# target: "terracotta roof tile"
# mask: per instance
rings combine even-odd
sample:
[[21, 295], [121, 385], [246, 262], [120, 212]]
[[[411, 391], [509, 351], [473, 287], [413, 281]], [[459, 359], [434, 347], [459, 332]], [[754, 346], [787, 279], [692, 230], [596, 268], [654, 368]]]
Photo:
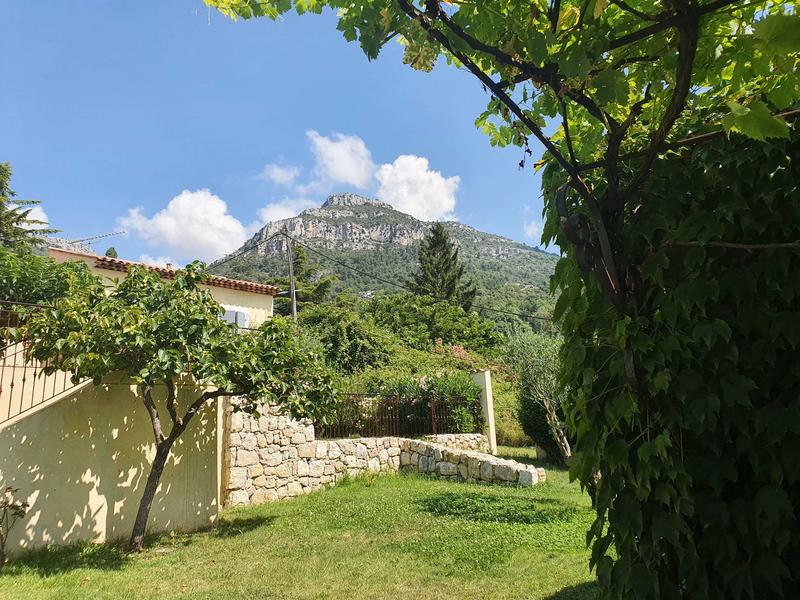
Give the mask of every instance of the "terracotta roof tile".
[[[176, 269], [151, 265], [110, 257], [93, 255], [56, 248], [57, 252], [79, 255], [93, 260], [96, 268], [126, 273], [133, 266], [144, 266], [168, 280], [175, 277]], [[271, 285], [233, 279], [216, 275], [210, 275], [203, 283], [207, 285], [265, 295], [276, 296], [280, 290], [276, 287]]]

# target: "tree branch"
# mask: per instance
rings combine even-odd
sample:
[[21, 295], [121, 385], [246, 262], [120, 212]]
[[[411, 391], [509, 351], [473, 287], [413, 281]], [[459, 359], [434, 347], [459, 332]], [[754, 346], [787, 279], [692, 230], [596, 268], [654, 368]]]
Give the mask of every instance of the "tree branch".
[[623, 0], [610, 0], [610, 3], [617, 6], [624, 11], [629, 13], [642, 20], [655, 21], [665, 16], [662, 12], [662, 14], [655, 15], [643, 12], [636, 9]]
[[[725, 130], [715, 131], [688, 137], [674, 142], [662, 144], [660, 151], [684, 148], [690, 148], [694, 146], [721, 138], [725, 136]], [[579, 167], [579, 171], [583, 172], [592, 170], [604, 166], [606, 161], [604, 159], [583, 164]], [[642, 157], [647, 153], [648, 149], [646, 148], [624, 154], [619, 157], [620, 161], [629, 160]], [[774, 116], [780, 118], [787, 120], [793, 120], [800, 117], [800, 109], [775, 114]]]
[[[400, 7], [409, 17], [417, 21], [424, 29], [456, 58], [486, 86], [531, 132], [543, 145], [570, 177], [570, 184], [585, 202], [597, 232], [601, 250], [602, 260], [610, 285], [613, 290], [612, 301], [619, 306], [620, 283], [609, 238], [598, 202], [584, 180], [580, 176], [578, 171], [543, 132], [539, 126], [531, 120], [497, 83], [481, 69], [464, 53], [454, 48], [447, 36], [430, 23], [425, 14], [421, 13], [407, 0], [397, 0]], [[447, 25], [451, 21], [438, 9], [435, 15]], [[600, 114], [603, 121], [602, 111], [595, 107]]]
[[579, 17], [576, 26], [577, 29], [579, 29], [583, 26], [588, 9], [591, 0], [583, 0], [583, 2], [579, 12]]
[[[571, 99], [586, 109], [590, 114], [603, 123], [607, 125], [605, 114], [594, 101], [579, 90], [573, 89], [565, 89], [555, 63], [549, 63], [543, 67], [538, 67], [530, 63], [520, 61], [494, 47], [487, 45], [471, 35], [453, 21], [437, 6], [436, 10], [425, 13], [440, 21], [454, 34], [469, 45], [474, 50], [488, 54], [492, 56], [502, 63], [520, 71], [526, 77], [516, 76], [510, 81], [517, 83], [530, 79], [539, 84], [546, 83], [560, 99], [564, 92]], [[423, 15], [405, 0], [400, 3], [402, 9], [410, 16], [418, 20]], [[439, 40], [450, 52], [454, 53], [452, 47]], [[509, 82], [502, 82], [498, 84], [503, 88], [510, 86]], [[441, 32], [432, 28], [446, 39]], [[409, 7], [412, 12], [407, 11], [405, 6]]]
[[610, 220], [620, 215], [625, 202], [626, 196], [619, 196], [619, 154], [622, 142], [631, 126], [641, 113], [645, 104], [651, 100], [651, 85], [647, 84], [643, 98], [633, 105], [626, 119], [623, 123], [613, 127], [609, 134], [605, 157], [605, 167], [608, 189], [606, 213]]
[[[490, 55], [501, 63], [521, 71], [531, 78], [541, 83], [545, 81], [549, 75], [548, 71], [533, 64], [518, 60], [499, 49], [484, 43], [477, 39], [448, 17], [436, 3], [434, 7], [430, 6], [425, 14], [431, 18], [439, 20], [456, 35], [469, 45], [474, 50]], [[422, 23], [420, 19], [423, 15], [408, 2], [404, 0], [401, 4], [401, 8], [409, 16]]]
[[[661, 57], [654, 55], [649, 56], [640, 56], [628, 57], [619, 59], [610, 65], [610, 69], [616, 70], [629, 65], [647, 62], [654, 62]], [[592, 76], [596, 75], [609, 67], [602, 67], [600, 68], [596, 68], [589, 71], [589, 75]]]
[[166, 380], [167, 394], [167, 408], [174, 426], [179, 424], [179, 420], [177, 416], [177, 412], [175, 403], [176, 401], [176, 396], [174, 383], [171, 378]]
[[579, 167], [574, 150], [569, 127], [568, 112], [567, 106], [563, 99], [559, 99], [562, 111], [562, 126], [564, 131], [565, 139], [571, 162], [577, 170]]
[[160, 419], [155, 403], [152, 397], [152, 387], [141, 385], [140, 388], [144, 404], [150, 416], [154, 437], [157, 445], [161, 443], [165, 440], [161, 426]]
[[673, 246], [690, 247], [705, 247], [731, 249], [750, 252], [755, 251], [764, 251], [785, 250], [800, 251], [800, 241], [795, 242], [757, 244], [751, 244], [730, 242], [714, 241], [705, 242], [693, 241], [680, 241], [670, 240], [663, 243], [665, 247]]
[[686, 99], [691, 85], [692, 72], [697, 49], [699, 22], [699, 17], [696, 13], [684, 15], [679, 27], [680, 36], [678, 43], [678, 63], [676, 70], [674, 89], [668, 106], [658, 127], [651, 137], [650, 143], [644, 156], [644, 161], [637, 176], [624, 193], [624, 203], [637, 192], [650, 176], [653, 163], [662, 145], [685, 106]]
[[557, 32], [558, 22], [561, 10], [561, 0], [552, 0], [549, 17], [551, 25], [551, 32], [555, 34]]
[[[424, 29], [456, 58], [486, 86], [531, 132], [545, 147], [552, 154], [556, 160], [571, 176], [577, 172], [551, 141], [543, 132], [540, 127], [529, 118], [498, 84], [493, 80], [465, 54], [454, 47], [446, 35], [433, 26], [427, 19], [425, 15], [421, 13], [407, 0], [398, 0], [398, 4], [407, 15], [418, 22]], [[439, 10], [437, 14], [439, 19], [446, 24], [451, 22]], [[483, 47], [484, 45], [465, 33], [472, 40]], [[521, 68], [521, 64], [514, 61], [515, 68]], [[591, 195], [584, 182], [582, 187]]]
[[[606, 49], [610, 51], [647, 38], [660, 32], [678, 25], [683, 18], [682, 14], [673, 16], [631, 33], [611, 41]], [[736, 3], [743, 0], [715, 0], [715, 1], [705, 5], [700, 6], [695, 9], [695, 15], [698, 17], [715, 11], [719, 9]]]

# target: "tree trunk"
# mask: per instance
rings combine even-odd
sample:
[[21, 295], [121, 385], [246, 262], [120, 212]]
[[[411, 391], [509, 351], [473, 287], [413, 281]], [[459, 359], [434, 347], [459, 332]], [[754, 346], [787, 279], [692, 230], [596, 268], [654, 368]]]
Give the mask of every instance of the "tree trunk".
[[128, 552], [140, 552], [143, 548], [143, 543], [150, 511], [168, 456], [174, 440], [170, 437], [157, 444], [156, 453], [138, 509], [131, 537], [128, 546]]
[[552, 435], [558, 446], [565, 464], [568, 464], [572, 456], [571, 447], [565, 432], [559, 420], [556, 408], [550, 400], [544, 400], [542, 403], [545, 409], [549, 427]]

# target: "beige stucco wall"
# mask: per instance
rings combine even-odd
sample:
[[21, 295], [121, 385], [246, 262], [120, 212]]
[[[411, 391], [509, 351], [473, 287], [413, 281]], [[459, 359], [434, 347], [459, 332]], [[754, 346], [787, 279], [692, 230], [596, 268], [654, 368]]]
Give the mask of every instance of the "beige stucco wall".
[[[267, 294], [260, 294], [239, 290], [200, 284], [202, 288], [209, 290], [211, 294], [225, 309], [236, 310], [249, 313], [250, 317], [249, 327], [256, 327], [273, 315], [273, 297]], [[111, 285], [126, 275], [121, 272], [99, 269], [94, 266], [94, 258], [70, 252], [61, 251], [51, 247], [48, 251], [50, 257], [57, 262], [81, 261], [86, 263], [92, 273], [101, 277]]]
[[269, 295], [265, 295], [218, 287], [201, 285], [201, 286], [210, 291], [215, 300], [221, 304], [225, 309], [246, 312], [250, 315], [250, 321], [248, 326], [252, 328], [256, 327], [273, 316], [273, 297]]
[[[0, 482], [20, 488], [20, 496], [31, 504], [24, 519], [17, 523], [11, 534], [11, 547], [17, 549], [51, 544], [124, 538], [129, 535], [154, 452], [153, 434], [149, 418], [133, 386], [121, 382], [120, 378], [110, 378], [102, 385], [85, 387], [72, 397], [56, 402], [0, 430]], [[188, 530], [209, 526], [217, 517], [221, 476], [219, 454], [223, 442], [218, 437], [219, 407], [213, 401], [197, 415], [174, 447], [152, 508], [148, 531]], [[199, 390], [183, 387], [178, 395], [183, 406], [195, 397]], [[160, 405], [163, 420], [168, 418], [165, 408]]]

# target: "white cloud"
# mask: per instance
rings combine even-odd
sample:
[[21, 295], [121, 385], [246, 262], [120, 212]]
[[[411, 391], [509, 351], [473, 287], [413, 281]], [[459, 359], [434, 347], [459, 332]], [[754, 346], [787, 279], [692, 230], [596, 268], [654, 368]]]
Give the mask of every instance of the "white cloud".
[[321, 136], [317, 131], [311, 130], [305, 132], [311, 143], [311, 149], [316, 159], [316, 163], [313, 171], [317, 178], [304, 188], [309, 191], [316, 188], [320, 189], [327, 184], [347, 184], [362, 188], [366, 188], [371, 184], [375, 168], [370, 151], [360, 137], [335, 133], [330, 137]]
[[304, 198], [293, 199], [285, 198], [280, 201], [269, 203], [258, 211], [258, 216], [262, 224], [276, 221], [293, 217], [297, 215], [305, 209], [319, 207], [319, 202]]
[[143, 263], [147, 265], [152, 265], [162, 267], [166, 267], [167, 265], [171, 265], [175, 266], [174, 261], [170, 257], [166, 256], [162, 256], [154, 257], [147, 254], [143, 254], [139, 256], [139, 262]]
[[268, 180], [278, 184], [288, 186], [294, 183], [300, 172], [299, 168], [292, 166], [285, 167], [274, 163], [271, 163], [266, 165], [258, 176], [259, 179]]
[[182, 260], [199, 259], [209, 261], [220, 257], [238, 248], [249, 236], [249, 230], [237, 219], [228, 213], [226, 203], [207, 189], [201, 189], [194, 191], [184, 190], [170, 201], [167, 206], [151, 217], [144, 215], [141, 207], [131, 208], [126, 216], [118, 218], [119, 225], [159, 249], [167, 249], [170, 253]]
[[525, 236], [537, 242], [540, 242], [542, 231], [542, 223], [536, 220], [532, 220], [532, 221], [524, 223], [523, 225]]
[[380, 184], [377, 197], [399, 210], [422, 220], [455, 220], [456, 192], [461, 179], [457, 176], [445, 177], [439, 172], [430, 169], [428, 158], [412, 155], [400, 155], [393, 163], [381, 165], [375, 175]]

